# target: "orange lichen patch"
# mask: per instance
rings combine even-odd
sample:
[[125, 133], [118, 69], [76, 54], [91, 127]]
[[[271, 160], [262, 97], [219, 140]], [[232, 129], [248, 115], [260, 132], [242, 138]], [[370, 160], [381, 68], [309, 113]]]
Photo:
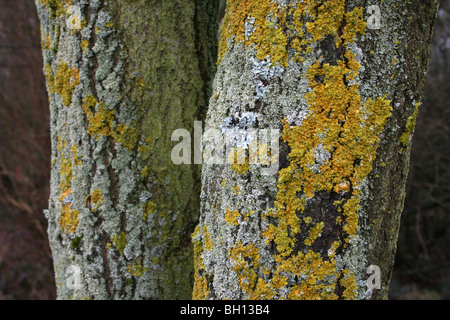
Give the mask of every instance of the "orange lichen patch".
[[[345, 45], [354, 41], [357, 34], [365, 32], [366, 27], [366, 23], [362, 18], [362, 7], [357, 7], [350, 12], [346, 12], [346, 0], [340, 0], [319, 1], [315, 0], [306, 0], [296, 8], [294, 15], [298, 17], [305, 16], [309, 17], [310, 21], [306, 23], [307, 30], [312, 36], [311, 42], [315, 42], [323, 40], [326, 36], [333, 36], [337, 39], [336, 46], [338, 46], [343, 43]], [[341, 23], [345, 20], [345, 24]]]
[[275, 257], [278, 263], [276, 273], [281, 275], [284, 272], [288, 272], [304, 278], [301, 284], [292, 287], [288, 299], [295, 299], [311, 300], [322, 299], [336, 299], [337, 297], [334, 291], [336, 284], [336, 263], [334, 259], [327, 260], [322, 258], [320, 254], [309, 250], [307, 253], [298, 252], [297, 254], [290, 257], [290, 259], [285, 259], [279, 255]]
[[65, 13], [67, 9], [67, 6], [71, 4], [70, 0], [40, 0], [40, 4], [45, 6], [47, 11], [47, 12], [51, 12], [54, 16], [58, 17]]
[[281, 184], [280, 180], [284, 179], [280, 170], [280, 178], [278, 186], [279, 190], [275, 203], [276, 207], [278, 208], [278, 212], [273, 212], [269, 214], [278, 218], [277, 226], [273, 225], [268, 228], [269, 232], [264, 232], [264, 234], [274, 241], [277, 247], [277, 250], [284, 256], [289, 256], [295, 243], [295, 237], [300, 231], [300, 220], [295, 212], [304, 210], [305, 199], [298, 199], [295, 190], [298, 190], [297, 184], [298, 180], [293, 180], [288, 183]]
[[[248, 46], [255, 45], [257, 52], [257, 58], [262, 59], [269, 57], [273, 63], [278, 63], [283, 66], [286, 66], [287, 54], [286, 46], [287, 42], [286, 36], [282, 30], [282, 25], [278, 22], [283, 21], [286, 13], [284, 9], [280, 9], [275, 1], [267, 0], [260, 1], [252, 0], [235, 0], [227, 2], [227, 13], [223, 20], [221, 31], [222, 34], [219, 45], [219, 56], [218, 61], [220, 62], [228, 49], [228, 41], [233, 40], [236, 44], [241, 42]], [[249, 36], [245, 36], [246, 23], [248, 24], [247, 28], [252, 28], [253, 30]]]
[[92, 95], [87, 95], [83, 100], [83, 108], [87, 116], [89, 124], [87, 132], [89, 133], [98, 139], [101, 136], [106, 136], [111, 135], [111, 128], [113, 124], [113, 118], [114, 110], [108, 110], [103, 102], [99, 103]]
[[345, 14], [345, 0], [333, 0], [321, 2], [314, 0], [308, 0], [304, 2], [304, 10], [303, 15], [307, 14], [312, 15], [311, 21], [306, 23], [307, 30], [312, 34], [312, 41], [316, 42], [321, 40], [328, 35], [332, 35], [338, 38], [337, 32], [341, 25]]
[[239, 225], [239, 220], [242, 219], [248, 221], [250, 214], [251, 216], [254, 212], [253, 210], [247, 213], [242, 213], [242, 214], [237, 210], [230, 211], [229, 208], [226, 208], [224, 218], [228, 225]]
[[[278, 221], [276, 225], [270, 226], [264, 234], [277, 245], [277, 272], [288, 271], [295, 273], [302, 269], [302, 274], [308, 274], [307, 279], [299, 285], [293, 288], [289, 298], [294, 299], [328, 299], [336, 297], [333, 288], [337, 285], [336, 281], [326, 284], [322, 280], [327, 276], [334, 276], [335, 280], [340, 272], [335, 269], [334, 255], [337, 248], [333, 247], [327, 260], [317, 253], [310, 251], [305, 254], [299, 252], [296, 257], [291, 255], [296, 241], [294, 236], [299, 232], [300, 221], [296, 215], [305, 211], [305, 198], [298, 198], [297, 194], [303, 194], [308, 198], [314, 197], [315, 193], [319, 191], [338, 192], [347, 191], [352, 193], [349, 200], [335, 203], [345, 218], [343, 230], [347, 236], [344, 241], [357, 234], [358, 222], [357, 212], [360, 206], [360, 185], [370, 172], [375, 158], [380, 134], [390, 114], [390, 102], [381, 98], [374, 101], [369, 98], [362, 109], [357, 84], [351, 85], [346, 84], [346, 79], [354, 78], [357, 66], [352, 54], [347, 54], [348, 62], [339, 61], [334, 65], [315, 63], [308, 72], [308, 77], [312, 91], [306, 96], [311, 112], [299, 127], [291, 127], [285, 120], [283, 138], [291, 146], [290, 165], [280, 171], [276, 204]], [[322, 163], [318, 172], [311, 168], [315, 163], [315, 154], [320, 143], [331, 158]], [[323, 223], [319, 222], [309, 230], [309, 237], [304, 241], [304, 245], [311, 245], [323, 229]], [[347, 289], [346, 296], [352, 296], [349, 292], [354, 289]], [[322, 83], [316, 80], [318, 76], [323, 78]]]
[[97, 139], [103, 136], [109, 136], [114, 138], [116, 142], [121, 144], [129, 150], [131, 151], [138, 143], [138, 133], [136, 128], [121, 124], [114, 125], [115, 119], [114, 114], [114, 110], [108, 109], [103, 102], [99, 102], [91, 95], [87, 95], [83, 100], [83, 108], [87, 116], [88, 122], [88, 127], [87, 132]]
[[65, 201], [69, 202], [71, 201], [68, 201], [70, 198], [72, 194], [71, 188], [65, 191], [66, 192], [61, 193], [61, 194], [58, 199], [63, 202]]
[[331, 246], [327, 253], [329, 259], [334, 259], [335, 255], [336, 255], [336, 251], [341, 245], [342, 244], [341, 241], [334, 241]]
[[276, 295], [276, 291], [274, 285], [270, 281], [266, 281], [260, 278], [259, 278], [256, 285], [255, 289], [251, 292], [251, 294], [249, 297], [250, 300], [273, 299]]
[[91, 210], [92, 212], [96, 212], [103, 202], [103, 195], [102, 195], [100, 190], [98, 189], [94, 189], [90, 194]]
[[347, 300], [354, 300], [357, 296], [357, 285], [356, 280], [353, 274], [348, 270], [343, 270], [342, 273], [342, 277], [339, 282], [342, 287], [345, 288], [343, 292], [343, 298]]
[[[260, 59], [270, 58], [273, 63], [278, 63], [282, 66], [286, 66], [288, 57], [287, 48], [288, 37], [291, 38], [291, 47], [296, 50], [298, 54], [293, 60], [303, 60], [301, 54], [311, 52], [311, 44], [322, 40], [328, 36], [334, 36], [336, 40], [336, 46], [346, 45], [354, 41], [357, 35], [365, 33], [366, 23], [363, 19], [362, 8], [358, 7], [346, 13], [346, 0], [338, 0], [321, 1], [315, 0], [306, 0], [301, 3], [290, 4], [281, 7], [276, 1], [267, 0], [261, 1], [250, 0], [242, 1], [235, 1], [227, 2], [227, 13], [224, 18], [221, 30], [221, 37], [219, 47], [219, 63], [228, 50], [229, 42], [242, 43], [247, 47], [254, 47], [257, 52], [256, 57]], [[286, 26], [287, 30], [282, 31]]]
[[[328, 36], [333, 36], [336, 40], [336, 46], [338, 47], [343, 44], [345, 46], [353, 42], [357, 35], [365, 33], [366, 23], [363, 19], [362, 11], [362, 7], [355, 7], [352, 11], [346, 12], [346, 0], [340, 0], [318, 1], [316, 0], [306, 0], [301, 3], [297, 3], [295, 7], [291, 9], [293, 17], [292, 22], [287, 25], [292, 34], [297, 36], [292, 39], [292, 48], [296, 50], [298, 55], [292, 59], [295, 61], [304, 61], [302, 54], [308, 53], [312, 51], [310, 45], [322, 40]], [[308, 21], [305, 23], [297, 23], [302, 21]]]
[[239, 192], [239, 188], [237, 184], [235, 184], [235, 186], [231, 189], [234, 191], [234, 195], [237, 195]]
[[244, 174], [249, 171], [249, 159], [247, 154], [247, 150], [243, 148], [234, 148], [234, 151], [228, 157], [228, 163], [231, 163], [230, 168], [237, 174]]
[[81, 162], [78, 158], [76, 147], [67, 148], [66, 140], [60, 137], [57, 137], [57, 149], [60, 154], [59, 159], [60, 163], [59, 176], [60, 178], [58, 188], [60, 193], [58, 200], [62, 203], [62, 207], [58, 221], [60, 229], [67, 234], [75, 234], [79, 224], [78, 217], [80, 212], [71, 208], [72, 198], [72, 189], [71, 189], [73, 177], [73, 167], [81, 164]]
[[270, 224], [266, 230], [262, 231], [262, 235], [266, 240], [266, 245], [269, 245], [270, 243], [271, 240], [272, 242], [275, 238], [277, 234], [277, 228], [275, 225], [271, 224]]
[[83, 39], [82, 41], [81, 39], [80, 46], [81, 47], [83, 54], [84, 54], [86, 50], [89, 46], [89, 41], [87, 39]]
[[79, 223], [78, 216], [79, 218], [79, 211], [77, 210], [71, 209], [70, 204], [66, 204], [62, 206], [62, 210], [59, 219], [58, 223], [60, 228], [60, 230], [64, 231], [67, 234], [75, 234], [76, 231], [78, 227]]
[[71, 68], [66, 62], [62, 61], [58, 67], [54, 76], [53, 74], [51, 66], [47, 64], [45, 68], [46, 77], [48, 85], [48, 89], [50, 94], [56, 93], [62, 97], [63, 104], [69, 107], [72, 101], [72, 97], [76, 87], [80, 83], [79, 74], [79, 70], [75, 68]]
[[313, 227], [309, 230], [309, 236], [306, 240], [305, 238], [304, 244], [308, 246], [311, 246], [313, 243], [320, 235], [324, 226], [324, 224], [325, 223], [321, 222], [319, 223], [318, 223]]
[[[346, 84], [346, 79], [356, 76], [354, 71], [348, 65], [354, 66], [356, 62], [349, 60], [348, 64], [339, 60], [335, 66], [327, 64], [321, 65], [317, 61], [308, 72], [308, 77], [313, 90], [306, 95], [311, 112], [300, 127], [292, 127], [285, 121], [283, 139], [288, 142], [292, 150], [290, 154], [291, 163], [287, 168], [280, 171], [278, 204], [284, 212], [293, 203], [296, 210], [301, 209], [295, 196], [298, 192], [302, 192], [311, 199], [317, 191], [333, 191], [337, 192], [352, 190], [352, 198], [344, 204], [343, 209], [349, 225], [345, 228], [349, 235], [355, 235], [357, 219], [356, 211], [359, 207], [359, 189], [360, 184], [372, 170], [372, 164], [376, 156], [376, 151], [379, 141], [379, 136], [390, 114], [390, 101], [380, 98], [375, 101], [368, 99], [362, 110], [357, 83], [350, 86]], [[319, 172], [313, 172], [312, 167], [315, 163], [315, 153], [320, 143], [325, 151], [332, 153], [331, 158], [325, 161], [320, 167]], [[320, 83], [316, 80], [316, 76], [322, 76], [324, 80]], [[353, 60], [353, 55], [347, 54], [348, 58]], [[287, 212], [291, 217], [293, 212]]]
[[78, 222], [79, 211], [71, 208], [71, 202], [72, 190], [68, 189], [59, 196], [58, 200], [63, 203], [60, 215], [58, 220], [59, 228], [67, 234], [75, 234], [78, 227], [79, 221]]
[[341, 43], [347, 45], [353, 42], [356, 38], [358, 34], [365, 34], [366, 29], [368, 24], [364, 21], [363, 16], [363, 7], [356, 7], [351, 11], [345, 13], [345, 25], [342, 31], [342, 34], [339, 38], [343, 40], [337, 42], [337, 46]]
[[[275, 210], [268, 214], [275, 219], [263, 233], [267, 243], [273, 242], [276, 246], [277, 252], [275, 256], [276, 267], [273, 273], [277, 290], [287, 285], [283, 275], [287, 272], [305, 278], [300, 283], [292, 287], [289, 295], [289, 299], [335, 299], [340, 297], [335, 293], [338, 285], [345, 287], [343, 298], [356, 297], [356, 282], [348, 270], [344, 272], [336, 269], [335, 255], [338, 248], [347, 243], [351, 237], [357, 235], [361, 185], [371, 171], [379, 141], [379, 137], [391, 113], [390, 101], [383, 98], [362, 102], [356, 81], [360, 65], [348, 47], [358, 34], [364, 34], [366, 25], [362, 18], [362, 9], [358, 7], [346, 13], [345, 1], [339, 0], [322, 1], [308, 0], [298, 4], [293, 12], [294, 22], [287, 28], [300, 37], [291, 45], [298, 53], [298, 58], [304, 59], [302, 55], [309, 52], [308, 45], [322, 40], [327, 36], [335, 36], [337, 46], [344, 47], [342, 60], [337, 60], [334, 64], [316, 62], [310, 67], [306, 74], [311, 90], [306, 96], [309, 109], [309, 113], [300, 126], [291, 126], [285, 119], [282, 138], [290, 146], [289, 165], [279, 171], [278, 190], [275, 203]], [[336, 209], [340, 214], [336, 223], [336, 228], [342, 228], [345, 235], [344, 242], [336, 241], [330, 246], [327, 258], [312, 250], [294, 253], [301, 224], [304, 223], [309, 230], [307, 239], [303, 240], [304, 245], [311, 246], [320, 234], [324, 226], [323, 222], [312, 223], [311, 217], [298, 218], [306, 209], [307, 201], [320, 191], [343, 193], [350, 193], [350, 198], [335, 202]], [[318, 151], [327, 155], [319, 161], [316, 157]], [[296, 21], [307, 21], [297, 26]]]
[[237, 273], [240, 285], [244, 292], [249, 293], [253, 291], [256, 285], [258, 278], [257, 271], [260, 266], [258, 249], [255, 245], [251, 244], [244, 246], [239, 239], [237, 244], [231, 248], [229, 252], [230, 258], [233, 264], [233, 271]]
[[229, 208], [226, 208], [225, 215], [225, 221], [226, 221], [228, 225], [237, 225], [239, 224], [238, 220], [240, 217], [240, 213], [236, 210], [230, 211]]

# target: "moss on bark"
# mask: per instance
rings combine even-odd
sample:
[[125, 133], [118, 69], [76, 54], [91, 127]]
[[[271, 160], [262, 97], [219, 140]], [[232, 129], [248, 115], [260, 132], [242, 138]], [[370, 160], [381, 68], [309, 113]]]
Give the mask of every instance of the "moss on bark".
[[[41, 24], [44, 56], [50, 100], [52, 145], [52, 162], [51, 193], [47, 215], [49, 222], [49, 237], [55, 264], [59, 299], [185, 299], [191, 297], [194, 269], [190, 236], [198, 219], [199, 201], [199, 170], [193, 166], [175, 166], [170, 159], [172, 144], [169, 137], [176, 128], [189, 128], [204, 115], [211, 79], [214, 73], [216, 20], [218, 2], [201, 0], [193, 1], [73, 1], [60, 3], [36, 0]], [[81, 288], [72, 288], [67, 270], [71, 264], [81, 268]]]

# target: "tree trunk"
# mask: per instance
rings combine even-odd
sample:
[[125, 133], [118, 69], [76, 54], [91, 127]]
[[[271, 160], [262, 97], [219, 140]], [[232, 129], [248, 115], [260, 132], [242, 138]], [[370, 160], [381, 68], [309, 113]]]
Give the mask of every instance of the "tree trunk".
[[51, 182], [49, 208], [46, 214], [49, 224], [48, 230], [53, 257], [59, 299], [183, 299], [191, 297], [193, 281], [193, 265], [190, 235], [198, 218], [200, 185], [198, 168], [191, 166], [175, 166], [171, 160], [171, 132], [178, 128], [188, 128], [205, 114], [210, 79], [214, 71], [217, 3], [205, 0], [177, 1], [68, 1], [36, 0], [41, 26], [44, 66], [50, 100], [52, 151]]
[[[365, 1], [352, 0], [304, 1], [240, 1], [230, 0], [221, 30], [218, 66], [204, 132], [217, 129], [235, 139], [222, 147], [218, 142], [207, 151], [222, 157], [223, 163], [203, 164], [200, 222], [193, 236], [195, 269], [194, 299], [386, 299], [388, 291], [396, 248], [400, 216], [403, 208], [405, 185], [408, 172], [410, 147], [427, 69], [429, 45], [439, 1], [380, 1], [371, 6]], [[270, 154], [269, 160], [250, 158], [241, 163], [231, 162], [233, 154], [264, 155], [268, 150]], [[279, 146], [260, 139], [269, 128], [274, 139], [278, 129], [281, 134]], [[267, 165], [271, 163], [280, 167], [272, 174]], [[205, 147], [214, 139], [204, 139]], [[248, 134], [245, 140], [239, 134]]]

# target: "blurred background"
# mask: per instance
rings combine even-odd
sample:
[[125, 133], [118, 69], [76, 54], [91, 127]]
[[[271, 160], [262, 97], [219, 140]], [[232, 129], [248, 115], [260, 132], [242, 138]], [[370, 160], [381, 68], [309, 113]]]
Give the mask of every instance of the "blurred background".
[[435, 27], [434, 36], [431, 49], [428, 74], [422, 104], [416, 126], [411, 153], [411, 165], [406, 193], [405, 208], [402, 216], [398, 246], [391, 288], [391, 299], [450, 299], [450, 159], [450, 7], [450, 0], [442, 0]]
[[[46, 222], [42, 212], [48, 205], [50, 158], [48, 99], [43, 75], [39, 25], [33, 0], [0, 0], [0, 300], [21, 299], [56, 299], [56, 294], [52, 262], [46, 232]], [[411, 167], [391, 289], [390, 298], [406, 300], [439, 299], [450, 299], [450, 229], [450, 110], [448, 102], [450, 98], [450, 0], [442, 1], [431, 50], [429, 71], [425, 89], [424, 100], [417, 123], [411, 158]]]

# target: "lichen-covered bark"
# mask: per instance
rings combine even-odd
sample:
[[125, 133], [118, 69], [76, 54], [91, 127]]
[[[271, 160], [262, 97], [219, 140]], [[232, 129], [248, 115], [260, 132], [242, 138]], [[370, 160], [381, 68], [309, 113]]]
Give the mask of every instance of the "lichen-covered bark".
[[[72, 1], [36, 0], [41, 24], [43, 54], [50, 101], [52, 147], [51, 192], [47, 216], [49, 223], [48, 231], [53, 255], [58, 299], [177, 299], [190, 297], [193, 283], [193, 265], [190, 235], [198, 218], [199, 174], [197, 167], [175, 166], [171, 160], [171, 133], [178, 128], [188, 128], [205, 113], [209, 84], [214, 71], [217, 1], [178, 1]], [[74, 280], [79, 270], [80, 282]]]
[[[219, 129], [225, 134], [240, 130], [278, 129], [282, 132], [279, 153], [279, 171], [273, 175], [261, 175], [262, 164], [238, 164], [204, 165], [202, 172], [201, 218], [193, 237], [196, 273], [193, 297], [199, 299], [386, 299], [393, 265], [408, 166], [410, 145], [427, 68], [428, 52], [438, 1], [379, 1], [380, 29], [374, 22], [368, 1], [349, 0], [305, 1], [286, 0], [234, 1], [227, 2], [227, 11], [222, 25], [219, 52], [219, 65], [204, 129]], [[367, 290], [368, 268], [371, 264], [378, 266], [381, 272], [381, 289]], [[247, 152], [248, 145], [235, 144], [236, 151]], [[259, 143], [258, 147], [270, 151], [270, 146]]]

